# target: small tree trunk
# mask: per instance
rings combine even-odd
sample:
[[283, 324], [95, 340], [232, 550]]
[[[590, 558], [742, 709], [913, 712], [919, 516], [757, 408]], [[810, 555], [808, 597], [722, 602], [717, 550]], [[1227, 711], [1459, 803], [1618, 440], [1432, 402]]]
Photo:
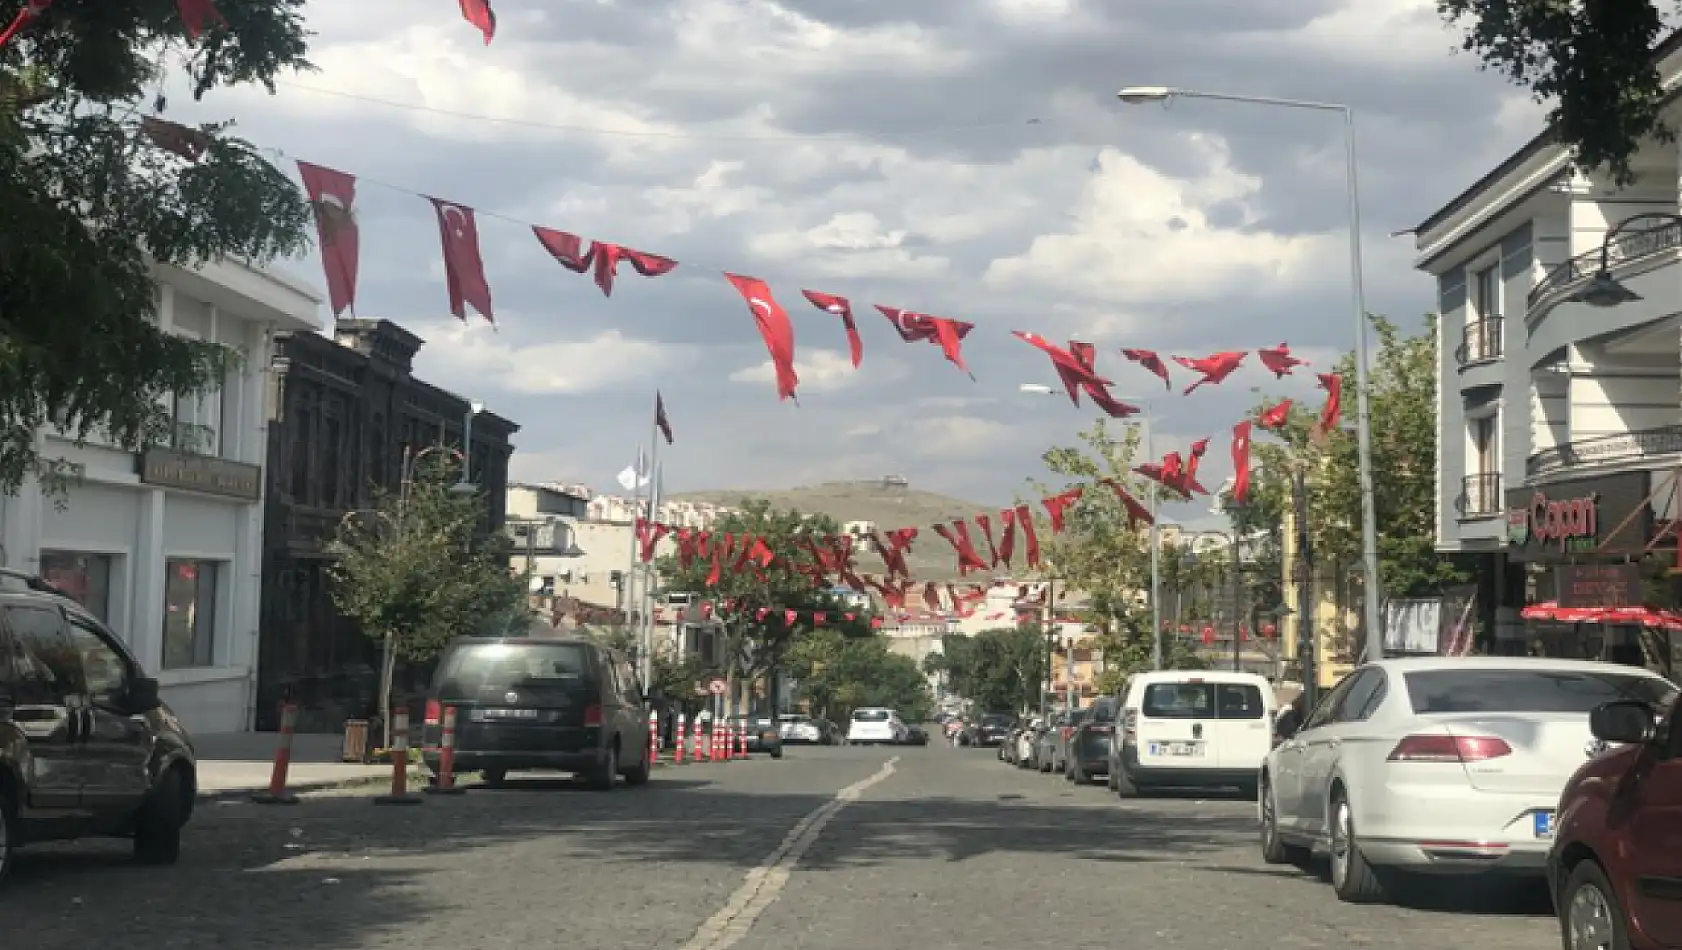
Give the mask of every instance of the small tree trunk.
[[395, 637], [391, 631], [387, 631], [383, 639], [382, 662], [379, 689], [379, 715], [382, 723], [384, 744], [381, 748], [390, 749], [392, 742], [392, 699], [395, 664]]

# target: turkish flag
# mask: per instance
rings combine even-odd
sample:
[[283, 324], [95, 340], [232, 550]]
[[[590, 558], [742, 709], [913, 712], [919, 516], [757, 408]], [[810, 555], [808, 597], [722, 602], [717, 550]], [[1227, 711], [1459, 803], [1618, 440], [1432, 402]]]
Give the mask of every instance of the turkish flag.
[[803, 294], [815, 307], [840, 317], [848, 340], [852, 365], [856, 368], [860, 366], [862, 359], [862, 340], [847, 298], [818, 291], [802, 290]]
[[473, 209], [436, 198], [429, 198], [435, 208], [440, 229], [451, 311], [459, 319], [466, 321], [465, 305], [469, 304], [490, 323], [495, 323], [490, 292], [484, 271]]
[[1340, 375], [1335, 373], [1317, 374], [1319, 384], [1328, 394], [1315, 427], [1317, 433], [1322, 439], [1332, 431], [1337, 428], [1341, 418], [1341, 398], [1342, 380]]
[[1234, 478], [1232, 496], [1234, 502], [1241, 505], [1246, 502], [1250, 486], [1251, 474], [1251, 438], [1252, 424], [1248, 419], [1233, 425], [1231, 451], [1234, 468]]
[[463, 18], [482, 32], [485, 44], [489, 45], [494, 37], [496, 26], [496, 16], [491, 6], [490, 0], [458, 0]]
[[196, 40], [211, 23], [226, 25], [226, 21], [212, 0], [177, 0], [178, 11], [189, 39]]
[[354, 176], [337, 170], [299, 161], [298, 168], [316, 220], [319, 246], [328, 286], [330, 303], [335, 319], [347, 311], [354, 315], [359, 258], [359, 230], [354, 215], [356, 180]]
[[727, 279], [748, 303], [761, 336], [766, 345], [775, 369], [779, 399], [795, 398], [799, 379], [794, 367], [795, 340], [793, 327], [788, 314], [774, 298], [770, 289], [765, 282], [757, 278], [725, 273]]

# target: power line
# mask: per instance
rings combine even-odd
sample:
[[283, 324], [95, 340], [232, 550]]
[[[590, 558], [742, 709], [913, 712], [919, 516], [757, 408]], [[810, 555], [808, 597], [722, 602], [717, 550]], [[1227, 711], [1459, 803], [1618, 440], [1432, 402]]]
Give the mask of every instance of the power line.
[[894, 139], [932, 138], [972, 131], [1039, 126], [1043, 124], [1039, 117], [902, 131], [872, 130], [853, 132], [829, 132], [806, 134], [735, 135], [649, 130], [612, 129], [596, 126], [566, 124], [494, 116], [391, 100], [373, 96], [284, 81], [276, 81], [276, 85], [292, 89], [405, 111], [501, 125], [615, 137], [728, 142], [805, 141], [840, 140], [857, 138]]

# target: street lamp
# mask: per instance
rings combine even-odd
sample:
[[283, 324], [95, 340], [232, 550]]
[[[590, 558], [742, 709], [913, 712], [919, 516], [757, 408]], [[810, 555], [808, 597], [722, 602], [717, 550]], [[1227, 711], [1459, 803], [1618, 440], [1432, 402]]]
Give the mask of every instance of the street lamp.
[[[1150, 519], [1149, 533], [1151, 592], [1150, 591], [1153, 670], [1162, 671], [1164, 661], [1162, 642], [1160, 595], [1161, 567], [1160, 561], [1159, 487], [1155, 479], [1146, 479], [1147, 484]], [[1142, 446], [1147, 459], [1155, 459], [1153, 433], [1154, 401], [1147, 398], [1117, 397], [1120, 401], [1140, 404], [1144, 411], [1139, 418]], [[1026, 394], [1043, 395], [1055, 395], [1058, 391], [1044, 384], [1027, 383], [1019, 385], [1019, 391]]]
[[1666, 225], [1682, 224], [1682, 216], [1664, 212], [1647, 212], [1634, 215], [1620, 222], [1607, 232], [1602, 243], [1598, 269], [1588, 282], [1565, 299], [1571, 302], [1580, 302], [1596, 308], [1608, 308], [1643, 299], [1640, 295], [1631, 290], [1612, 276], [1610, 255], [1613, 242], [1637, 222], [1658, 221]]
[[464, 421], [464, 432], [461, 457], [462, 468], [461, 479], [449, 489], [456, 494], [473, 494], [476, 490], [471, 480], [471, 445], [473, 422], [474, 418], [485, 410], [485, 406], [480, 400], [471, 400]]
[[[1167, 103], [1176, 98], [1200, 99], [1324, 112], [1339, 113], [1344, 120], [1346, 164], [1346, 196], [1349, 227], [1350, 282], [1356, 338], [1357, 441], [1362, 517], [1362, 552], [1367, 581], [1365, 589], [1364, 614], [1369, 630], [1381, 630], [1380, 589], [1373, 483], [1369, 391], [1368, 323], [1364, 299], [1357, 170], [1353, 110], [1348, 105], [1278, 98], [1210, 93], [1160, 86], [1130, 86], [1118, 91], [1118, 98], [1126, 104]], [[1366, 660], [1383, 658], [1383, 637], [1369, 637]]]

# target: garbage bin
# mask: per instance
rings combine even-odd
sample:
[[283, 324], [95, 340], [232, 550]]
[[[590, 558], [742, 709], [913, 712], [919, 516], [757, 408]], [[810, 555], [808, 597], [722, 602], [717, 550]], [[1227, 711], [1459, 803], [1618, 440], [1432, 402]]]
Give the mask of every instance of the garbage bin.
[[345, 720], [344, 725], [342, 755], [342, 760], [346, 762], [368, 762], [370, 720]]

